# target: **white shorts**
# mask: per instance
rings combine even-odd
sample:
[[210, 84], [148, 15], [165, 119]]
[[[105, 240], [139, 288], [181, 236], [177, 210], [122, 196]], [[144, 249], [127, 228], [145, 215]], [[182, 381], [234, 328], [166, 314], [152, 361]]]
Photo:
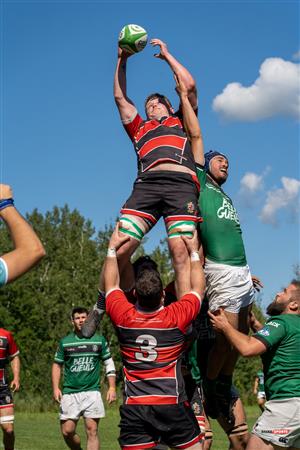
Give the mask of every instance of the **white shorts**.
[[206, 258], [204, 270], [207, 284], [206, 293], [209, 303], [209, 307], [210, 311], [214, 311], [222, 307], [227, 311], [233, 313], [239, 313], [240, 309], [249, 305], [254, 301], [255, 295], [255, 291], [252, 280], [250, 270], [248, 265], [241, 267], [215, 263], [207, 259]]
[[264, 391], [258, 391], [257, 395], [257, 399], [266, 399], [266, 395]]
[[271, 400], [265, 403], [265, 409], [262, 415], [258, 419], [253, 428], [252, 433], [269, 442], [274, 445], [282, 447], [295, 447], [300, 449], [300, 397], [297, 397], [289, 399]]
[[69, 420], [67, 419], [78, 420], [82, 416], [86, 418], [93, 418], [93, 419], [105, 417], [105, 412], [103, 402], [99, 391], [88, 391], [84, 392], [65, 394], [62, 397], [60, 405], [60, 412], [59, 416], [60, 420]]

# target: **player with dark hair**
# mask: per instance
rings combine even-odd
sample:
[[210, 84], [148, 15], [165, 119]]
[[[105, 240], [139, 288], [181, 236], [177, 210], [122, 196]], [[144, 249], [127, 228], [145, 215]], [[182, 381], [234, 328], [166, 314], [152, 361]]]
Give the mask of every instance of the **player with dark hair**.
[[41, 242], [29, 224], [20, 214], [14, 206], [13, 192], [10, 186], [4, 184], [0, 184], [0, 216], [9, 230], [14, 245], [14, 249], [0, 257], [0, 286], [11, 282], [26, 272], [32, 267], [45, 255], [45, 251]]
[[267, 314], [271, 316], [264, 326], [252, 336], [247, 336], [237, 330], [231, 325], [222, 309], [218, 310], [214, 313], [209, 312], [213, 327], [224, 334], [228, 340], [237, 350], [242, 355], [247, 357], [261, 355], [265, 380], [265, 390], [267, 400], [264, 411], [257, 421], [253, 428], [251, 436], [246, 450], [278, 450], [284, 448], [292, 450], [300, 449], [300, 423], [299, 419], [300, 401], [300, 281], [293, 280], [283, 291], [278, 293], [273, 301], [267, 308]]
[[[60, 417], [61, 429], [65, 442], [71, 450], [81, 450], [80, 438], [76, 431], [77, 424], [80, 417], [83, 416], [87, 438], [87, 448], [93, 450], [99, 450], [98, 426], [100, 419], [104, 417], [105, 413], [100, 391], [100, 375], [101, 363], [104, 364], [109, 386], [106, 399], [110, 403], [116, 400], [115, 377], [115, 367], [105, 338], [97, 333], [90, 339], [84, 338], [81, 333], [82, 326], [87, 317], [88, 311], [85, 307], [77, 307], [72, 310], [71, 317], [74, 330], [60, 341], [54, 360], [52, 368], [52, 378], [53, 396], [56, 401], [60, 403]], [[63, 367], [64, 371], [63, 392], [59, 387]]]
[[[14, 431], [14, 408], [12, 392], [18, 391], [20, 386], [20, 365], [19, 350], [14, 340], [12, 333], [0, 327], [0, 423], [3, 433], [3, 442], [4, 450], [13, 450], [15, 438]], [[10, 363], [13, 375], [13, 379], [10, 384], [8, 380], [7, 365]]]
[[[164, 218], [168, 236], [168, 242], [176, 276], [176, 289], [179, 297], [190, 290], [189, 279], [190, 264], [187, 251], [180, 237], [184, 235], [191, 237], [198, 221], [198, 184], [194, 159], [190, 144], [183, 126], [181, 112], [175, 112], [170, 102], [165, 96], [158, 93], [152, 94], [145, 101], [146, 121], [141, 117], [132, 101], [127, 97], [126, 80], [126, 64], [130, 55], [123, 50], [119, 48], [119, 52], [114, 81], [114, 96], [122, 122], [134, 146], [138, 161], [138, 176], [134, 184], [132, 193], [121, 209], [120, 226], [120, 232], [124, 233], [131, 238], [118, 253], [118, 259], [121, 276], [126, 269], [126, 288], [131, 288], [134, 283], [133, 272], [130, 277], [128, 262], [131, 256], [146, 233], [156, 224], [160, 217]], [[165, 43], [158, 39], [152, 39], [151, 44], [160, 48], [160, 53], [155, 56], [167, 62], [173, 72], [181, 78], [186, 87], [193, 108], [197, 108], [196, 88], [194, 79], [191, 75], [170, 53]]]
[[181, 360], [186, 344], [186, 339], [191, 331], [191, 323], [198, 314], [205, 287], [204, 276], [198, 252], [198, 243], [196, 232], [192, 239], [182, 238], [190, 257], [191, 267], [190, 271], [192, 291], [186, 294], [178, 301], [164, 308], [164, 294], [161, 280], [158, 271], [143, 269], [136, 277], [136, 294], [137, 300], [135, 304], [128, 302], [124, 293], [119, 287], [120, 279], [116, 255], [118, 250], [126, 241], [124, 234], [120, 234], [117, 227], [111, 238], [105, 263], [104, 277], [106, 293], [106, 310], [116, 328], [123, 360], [125, 380], [125, 401], [121, 409], [120, 436], [119, 440], [121, 448], [138, 450], [152, 448], [161, 440], [172, 448], [202, 449], [199, 426], [191, 409], [187, 402], [181, 370]]

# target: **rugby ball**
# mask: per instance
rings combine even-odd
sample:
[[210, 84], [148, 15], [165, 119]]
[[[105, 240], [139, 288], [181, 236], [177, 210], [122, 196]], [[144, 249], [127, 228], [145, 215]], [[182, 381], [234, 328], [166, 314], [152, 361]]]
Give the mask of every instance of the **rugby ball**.
[[129, 24], [124, 26], [121, 31], [119, 35], [119, 39], [118, 41], [119, 45], [122, 49], [128, 53], [132, 54], [142, 51], [146, 45], [148, 37], [145, 29], [138, 25], [133, 24]]

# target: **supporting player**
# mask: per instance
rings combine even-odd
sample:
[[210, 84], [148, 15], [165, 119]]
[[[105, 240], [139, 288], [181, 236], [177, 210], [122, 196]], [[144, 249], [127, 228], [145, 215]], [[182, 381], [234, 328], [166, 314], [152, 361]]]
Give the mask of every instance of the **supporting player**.
[[[8, 331], [0, 327], [0, 408], [0, 423], [3, 433], [3, 444], [4, 450], [13, 450], [15, 438], [14, 429], [14, 408], [12, 392], [18, 391], [20, 386], [20, 364], [19, 351], [12, 334]], [[7, 366], [9, 362], [12, 370], [13, 378], [9, 386], [7, 375]]]
[[[138, 161], [138, 176], [134, 184], [132, 193], [121, 210], [120, 225], [120, 231], [128, 235], [130, 239], [118, 254], [120, 273], [129, 268], [128, 263], [130, 257], [137, 247], [145, 234], [154, 226], [161, 216], [164, 218], [168, 236], [168, 241], [175, 272], [177, 293], [179, 297], [190, 290], [190, 264], [186, 248], [180, 237], [186, 235], [191, 237], [198, 220], [198, 208], [197, 204], [198, 194], [195, 163], [188, 139], [183, 128], [180, 110], [176, 114], [170, 102], [164, 95], [156, 93], [147, 97], [145, 104], [146, 120], [142, 119], [133, 103], [127, 96], [126, 81], [126, 65], [129, 54], [119, 49], [118, 58], [114, 81], [114, 96], [122, 122], [134, 146]], [[187, 89], [193, 108], [197, 107], [196, 89], [195, 82], [191, 75], [170, 53], [165, 43], [158, 39], [152, 39], [151, 44], [160, 48], [160, 52], [155, 56], [167, 62], [173, 72], [181, 77]], [[131, 288], [134, 282], [133, 274], [127, 273], [124, 288]]]
[[[81, 450], [80, 438], [76, 431], [77, 424], [80, 416], [83, 416], [87, 438], [87, 450], [99, 450], [100, 444], [98, 434], [98, 427], [100, 418], [106, 417], [100, 391], [100, 363], [104, 364], [109, 386], [106, 399], [110, 403], [116, 400], [115, 375], [115, 367], [105, 338], [97, 334], [90, 339], [84, 338], [81, 333], [81, 328], [87, 317], [88, 309], [81, 307], [73, 308], [71, 317], [74, 331], [62, 339], [56, 352], [52, 369], [52, 383], [54, 399], [60, 403], [60, 417], [61, 429], [65, 442], [71, 450]], [[59, 387], [62, 368], [64, 369], [63, 393]]]
[[9, 230], [15, 249], [1, 256], [0, 261], [0, 286], [11, 282], [26, 272], [40, 260], [45, 255], [45, 251], [41, 242], [31, 227], [19, 213], [14, 206], [13, 194], [10, 186], [2, 184], [0, 184], [0, 216]]
[[205, 287], [204, 276], [198, 252], [198, 241], [195, 233], [192, 239], [182, 238], [190, 255], [191, 266], [190, 279], [192, 291], [186, 294], [178, 301], [164, 308], [162, 280], [156, 270], [143, 270], [138, 273], [135, 282], [135, 288], [137, 300], [136, 304], [129, 303], [124, 293], [119, 287], [120, 279], [116, 254], [125, 242], [124, 235], [118, 233], [118, 226], [111, 237], [106, 260], [104, 274], [106, 294], [106, 310], [117, 330], [123, 362], [126, 387], [126, 396], [124, 404], [121, 408], [120, 436], [119, 440], [122, 450], [133, 450], [151, 449], [161, 440], [171, 448], [202, 449], [200, 442], [200, 430], [192, 410], [187, 403], [181, 371], [181, 358], [185, 347], [186, 337], [189, 333], [191, 323], [198, 314]]
[[265, 379], [265, 390], [267, 400], [264, 411], [257, 421], [253, 428], [251, 437], [247, 446], [247, 450], [278, 450], [284, 448], [294, 450], [300, 448], [300, 423], [299, 419], [300, 403], [300, 354], [299, 350], [300, 336], [300, 281], [293, 280], [283, 291], [278, 293], [275, 299], [267, 308], [267, 314], [271, 316], [262, 329], [250, 337], [245, 335], [234, 328], [229, 322], [223, 310], [219, 309], [214, 313], [208, 312], [214, 328], [223, 333], [240, 354], [247, 357], [261, 355]]

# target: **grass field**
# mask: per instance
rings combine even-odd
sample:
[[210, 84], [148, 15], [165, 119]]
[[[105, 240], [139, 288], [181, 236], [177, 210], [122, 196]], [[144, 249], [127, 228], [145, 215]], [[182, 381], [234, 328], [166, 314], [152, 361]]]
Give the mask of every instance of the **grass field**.
[[[60, 433], [58, 417], [56, 413], [21, 413], [16, 412], [15, 426], [16, 436], [16, 450], [66, 450], [67, 448]], [[117, 407], [107, 407], [107, 417], [100, 422], [101, 450], [119, 450], [117, 439], [119, 430], [118, 427], [119, 415]], [[213, 450], [227, 450], [228, 448], [226, 436], [215, 421], [213, 421], [214, 439]], [[259, 414], [259, 410], [256, 406], [247, 408], [248, 425], [250, 429]], [[77, 428], [82, 439], [83, 448], [85, 449], [85, 435], [81, 419]], [[0, 448], [3, 449], [2, 444]]]

